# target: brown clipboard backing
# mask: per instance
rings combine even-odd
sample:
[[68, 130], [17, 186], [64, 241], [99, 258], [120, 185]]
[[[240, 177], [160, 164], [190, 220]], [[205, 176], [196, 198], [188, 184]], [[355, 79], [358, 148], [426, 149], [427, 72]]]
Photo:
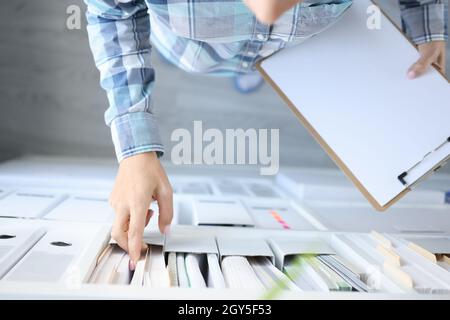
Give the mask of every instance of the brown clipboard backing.
[[[385, 211], [402, 198], [411, 190], [411, 188], [407, 188], [383, 206], [379, 204], [352, 172], [314, 128], [300, 112], [279, 87], [265, 71], [262, 67], [261, 64], [264, 60], [270, 58], [270, 56], [260, 61], [256, 65], [256, 67], [266, 82], [270, 84], [277, 93], [285, 102], [302, 124], [330, 157], [359, 190], [369, 202], [376, 210], [381, 212]], [[404, 34], [388, 15], [372, 0], [371, 2], [378, 6], [381, 12], [396, 28], [403, 36]], [[441, 162], [431, 169], [425, 176], [432, 172], [436, 171], [441, 166]], [[433, 67], [449, 82], [449, 80], [443, 72], [434, 66]], [[412, 45], [415, 46], [411, 40], [405, 36]]]

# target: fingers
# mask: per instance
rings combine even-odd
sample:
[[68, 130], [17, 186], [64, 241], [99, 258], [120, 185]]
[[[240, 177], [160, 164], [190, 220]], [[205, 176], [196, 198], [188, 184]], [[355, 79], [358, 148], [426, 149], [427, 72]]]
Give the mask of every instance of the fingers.
[[143, 235], [146, 221], [148, 213], [148, 209], [144, 207], [142, 208], [132, 208], [130, 214], [130, 220], [128, 234], [128, 251], [130, 258], [130, 267], [133, 271], [137, 262], [140, 258], [143, 240]]
[[437, 62], [438, 66], [440, 69], [442, 73], [446, 74], [446, 61], [447, 61], [446, 56], [446, 52], [445, 48], [441, 54], [440, 54]]
[[416, 63], [412, 65], [408, 71], [408, 78], [410, 79], [414, 79], [424, 74], [432, 64], [435, 61], [428, 56], [424, 56], [426, 57], [421, 57]]
[[414, 79], [424, 74], [433, 64], [442, 70], [445, 63], [445, 45], [444, 45], [438, 41], [435, 41], [420, 45], [419, 46], [419, 50], [421, 55], [420, 59], [409, 68], [407, 75], [409, 79]]
[[161, 185], [157, 190], [156, 197], [158, 203], [159, 211], [159, 219], [158, 223], [159, 227], [161, 233], [166, 233], [172, 221], [173, 215], [173, 193], [172, 189], [168, 181]]
[[129, 218], [129, 210], [122, 208], [124, 209], [116, 209], [116, 214], [111, 233], [111, 236], [123, 250], [128, 251], [128, 240]]

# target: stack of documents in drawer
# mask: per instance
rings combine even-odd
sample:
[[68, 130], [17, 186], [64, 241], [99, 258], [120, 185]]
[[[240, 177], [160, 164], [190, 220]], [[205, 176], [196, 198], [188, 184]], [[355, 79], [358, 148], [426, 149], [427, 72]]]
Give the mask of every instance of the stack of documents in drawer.
[[[343, 246], [347, 246], [358, 255], [360, 266], [367, 270], [372, 269], [377, 269], [387, 277], [387, 280], [379, 279], [378, 285], [383, 288], [387, 288], [386, 280], [393, 283], [404, 291], [415, 291], [419, 293], [425, 293], [450, 294], [450, 274], [446, 266], [447, 263], [445, 258], [450, 250], [450, 239], [446, 238], [447, 245], [443, 253], [436, 255], [425, 249], [415, 243], [401, 238], [388, 235], [384, 236], [375, 232], [372, 236], [357, 234], [346, 234], [336, 235], [336, 239], [340, 240]], [[435, 238], [432, 238], [430, 242], [439, 241]]]
[[109, 245], [103, 253], [89, 281], [94, 284], [117, 284], [160, 288], [177, 287], [198, 289], [205, 288], [225, 289], [224, 288], [258, 290], [262, 291], [277, 289], [300, 291], [368, 291], [366, 284], [362, 281], [358, 270], [342, 258], [330, 255], [300, 255], [288, 260], [284, 267], [284, 273], [275, 267], [268, 257], [258, 256], [226, 256], [219, 260], [218, 254], [209, 254], [170, 252], [165, 257], [161, 246], [149, 245], [143, 252], [134, 272], [129, 270], [129, 256], [116, 245]]
[[217, 255], [213, 254], [179, 253], [171, 252], [167, 254], [167, 264], [163, 252], [162, 247], [157, 245], [149, 245], [143, 252], [134, 272], [129, 270], [129, 258], [127, 254], [116, 245], [109, 245], [103, 253], [89, 281], [90, 283], [117, 284], [130, 284], [134, 286], [142, 286], [156, 288], [181, 287], [186, 288], [225, 288], [224, 281], [218, 261]]
[[275, 267], [267, 257], [254, 257], [232, 256], [223, 257], [222, 264], [223, 272], [226, 284], [228, 288], [245, 289], [271, 290], [278, 288], [288, 290], [301, 291], [288, 277]]
[[134, 272], [129, 270], [129, 256], [116, 245], [112, 244], [107, 247], [102, 254], [93, 273], [90, 278], [89, 283], [94, 284], [117, 284], [161, 288], [176, 287], [197, 289], [204, 288], [226, 289], [224, 288], [265, 289], [271, 289], [278, 286], [288, 290], [299, 290], [294, 283], [271, 263], [269, 259], [260, 257], [226, 256], [220, 264], [218, 254], [208, 254], [173, 252], [168, 253], [165, 258], [161, 246], [149, 245], [143, 252]]
[[285, 264], [284, 269], [286, 273], [296, 284], [299, 288], [305, 291], [360, 291], [367, 292], [368, 288], [365, 283], [361, 280], [359, 272], [351, 267], [349, 263], [343, 262], [342, 258], [331, 255], [299, 255], [294, 257], [290, 257]]
[[129, 265], [130, 260], [128, 254], [116, 245], [111, 243], [104, 251], [101, 255], [94, 271], [90, 278], [89, 282], [97, 284], [115, 284], [139, 286], [143, 286], [157, 288], [164, 288], [170, 286], [169, 275], [165, 263], [161, 246], [149, 246], [142, 251], [141, 258], [137, 264], [134, 272], [130, 270]]

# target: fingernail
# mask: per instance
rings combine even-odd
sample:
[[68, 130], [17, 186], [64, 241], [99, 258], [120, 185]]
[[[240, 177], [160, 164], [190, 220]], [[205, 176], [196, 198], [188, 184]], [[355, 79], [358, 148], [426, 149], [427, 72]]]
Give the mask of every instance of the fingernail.
[[413, 71], [409, 71], [407, 75], [409, 79], [414, 79], [416, 76], [415, 72]]
[[134, 262], [131, 260], [129, 262], [129, 267], [130, 271], [134, 271], [136, 267]]

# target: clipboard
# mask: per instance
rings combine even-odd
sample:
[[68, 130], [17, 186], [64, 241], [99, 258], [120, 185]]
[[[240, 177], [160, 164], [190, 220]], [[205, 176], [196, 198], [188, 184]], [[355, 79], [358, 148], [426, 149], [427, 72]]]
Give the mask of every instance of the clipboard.
[[[446, 164], [450, 157], [450, 88], [448, 80], [438, 70], [433, 69], [418, 79], [408, 80], [405, 72], [419, 57], [417, 50], [386, 15], [381, 13], [381, 30], [370, 30], [367, 26], [367, 8], [374, 4], [369, 0], [357, 0], [353, 4], [335, 25], [324, 32], [295, 47], [287, 48], [259, 62], [257, 68], [264, 78], [284, 100], [300, 121], [332, 159], [362, 193], [376, 210], [384, 211], [394, 204], [421, 181]], [[428, 91], [422, 88], [434, 88]]]

